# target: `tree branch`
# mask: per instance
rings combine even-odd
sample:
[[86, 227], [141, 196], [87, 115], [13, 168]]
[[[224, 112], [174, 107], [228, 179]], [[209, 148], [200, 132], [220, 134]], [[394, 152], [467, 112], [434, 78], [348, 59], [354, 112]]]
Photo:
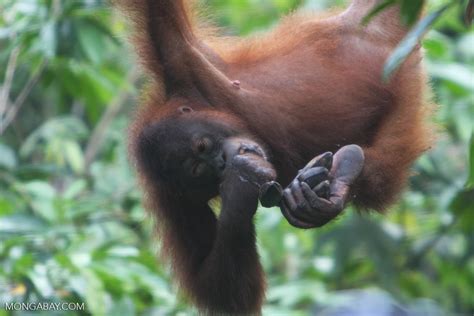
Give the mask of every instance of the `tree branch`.
[[36, 73], [32, 75], [22, 90], [13, 104], [5, 109], [5, 113], [3, 118], [1, 118], [0, 123], [0, 135], [2, 134], [16, 117], [21, 107], [24, 103], [30, 94], [35, 85], [37, 84], [47, 64], [47, 60], [43, 60], [39, 68]]
[[16, 46], [12, 51], [9, 58], [5, 74], [5, 78], [3, 84], [0, 95], [0, 120], [2, 119], [7, 108], [9, 101], [9, 97], [12, 83], [14, 75], [16, 68], [17, 59], [20, 52], [20, 46]]

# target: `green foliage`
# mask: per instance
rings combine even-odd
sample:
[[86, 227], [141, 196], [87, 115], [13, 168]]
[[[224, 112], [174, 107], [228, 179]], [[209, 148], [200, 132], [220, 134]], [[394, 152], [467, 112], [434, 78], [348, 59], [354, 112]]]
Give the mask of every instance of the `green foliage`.
[[[102, 1], [3, 0], [0, 4], [0, 130], [0, 206], [0, 303], [9, 302], [85, 302], [86, 311], [65, 311], [61, 314], [124, 315], [147, 315], [190, 314], [194, 312], [178, 294], [170, 279], [169, 268], [157, 259], [151, 224], [141, 205], [141, 196], [129, 166], [125, 139], [128, 120], [132, 113], [137, 81], [129, 59], [130, 55], [120, 39], [124, 37], [125, 26]], [[434, 20], [431, 14], [451, 1], [429, 1], [427, 20], [414, 25], [412, 39], [402, 44], [387, 73], [396, 67], [436, 19], [436, 23], [423, 40], [428, 70], [439, 106], [434, 119], [440, 128], [437, 144], [417, 162], [410, 188], [389, 214], [364, 216], [348, 211], [335, 223], [321, 229], [305, 231], [292, 228], [276, 209], [259, 209], [256, 219], [260, 252], [269, 283], [264, 315], [306, 315], [310, 312], [340, 306], [360, 296], [354, 290], [359, 289], [380, 301], [395, 300], [420, 314], [435, 315], [445, 310], [455, 313], [473, 314], [474, 310], [474, 138], [474, 29], [466, 27], [462, 17], [465, 6], [454, 6]], [[280, 15], [299, 7], [318, 9], [335, 2], [314, 0], [217, 1], [209, 0], [210, 9], [218, 18], [217, 22], [230, 34], [244, 34], [265, 29], [275, 23]], [[423, 1], [399, 1], [403, 3], [401, 15], [404, 22], [413, 24]]]
[[470, 156], [469, 163], [469, 177], [467, 183], [467, 187], [470, 188], [474, 188], [474, 130], [473, 133], [471, 136], [470, 144], [469, 149], [469, 158]]
[[[421, 19], [418, 23], [406, 36], [400, 43], [388, 59], [384, 68], [382, 78], [387, 81], [389, 77], [403, 62], [414, 49], [422, 37], [428, 30], [444, 12], [445, 10], [449, 8], [450, 4], [447, 4], [434, 12]], [[411, 21], [416, 19], [417, 16], [412, 16], [404, 14], [405, 11], [412, 12], [412, 7], [409, 5], [402, 5], [401, 8], [402, 16], [403, 20], [406, 20], [407, 24]], [[412, 3], [420, 2], [421, 5], [423, 1], [413, 1]], [[421, 6], [415, 7], [419, 12]], [[407, 1], [402, 3], [409, 2]]]
[[370, 20], [378, 14], [387, 9], [390, 7], [391, 7], [398, 3], [397, 2], [396, 0], [384, 0], [386, 1], [382, 1], [375, 6], [373, 8], [363, 19], [362, 22], [362, 24], [367, 25]]
[[[420, 19], [416, 26], [412, 28], [405, 38], [399, 44], [388, 59], [384, 68], [382, 77], [386, 82], [390, 77], [394, 73], [408, 56], [415, 48], [425, 34], [432, 26], [445, 12], [449, 8], [454, 5], [462, 5], [464, 1], [451, 0], [439, 8], [435, 11]], [[398, 4], [400, 7], [400, 19], [403, 24], [407, 26], [412, 26], [418, 20], [427, 1], [425, 0], [385, 0], [376, 5], [364, 18], [362, 23], [367, 24], [375, 16], [390, 7]], [[465, 19], [466, 24], [469, 25], [472, 23], [472, 13], [474, 9], [472, 1], [470, 1], [466, 8]]]

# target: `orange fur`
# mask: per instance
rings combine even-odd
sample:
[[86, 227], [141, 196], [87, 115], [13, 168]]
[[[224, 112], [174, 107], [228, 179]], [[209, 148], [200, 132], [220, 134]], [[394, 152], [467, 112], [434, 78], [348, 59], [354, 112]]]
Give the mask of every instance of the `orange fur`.
[[[397, 7], [387, 10], [364, 27], [359, 23], [377, 1], [373, 0], [355, 0], [347, 10], [322, 17], [311, 14], [293, 14], [267, 34], [244, 39], [220, 38], [207, 29], [198, 29], [193, 11], [181, 1], [147, 0], [132, 1], [117, 0], [133, 23], [134, 31], [132, 36], [140, 61], [153, 80], [145, 91], [147, 95], [130, 130], [130, 151], [134, 157], [137, 138], [146, 126], [167, 119], [182, 105], [189, 105], [212, 121], [224, 121], [255, 137], [268, 149], [271, 160], [278, 173], [278, 181], [286, 185], [307, 161], [324, 151], [335, 151], [346, 144], [359, 144], [364, 150], [366, 159], [364, 169], [352, 189], [353, 201], [360, 208], [382, 211], [394, 202], [407, 181], [410, 166], [417, 157], [429, 148], [432, 139], [427, 118], [432, 106], [425, 74], [421, 63], [422, 51], [414, 51], [388, 84], [381, 82], [381, 73], [386, 59], [408, 30], [400, 23]], [[183, 227], [198, 227], [211, 232], [206, 241], [212, 244], [217, 225], [204, 206], [190, 214], [182, 205], [170, 198], [171, 192], [138, 165], [149, 208], [156, 217], [161, 233], [164, 252], [173, 262], [175, 273], [182, 286], [198, 305], [209, 311], [220, 304], [209, 294], [197, 293], [204, 287], [220, 284], [220, 280], [198, 280], [189, 253], [192, 249], [184, 241], [198, 236]], [[252, 261], [243, 277], [253, 276], [262, 285], [251, 294], [247, 288], [234, 293], [236, 298], [243, 297], [244, 302], [229, 302], [226, 310], [235, 311], [235, 305], [248, 303], [244, 311], [258, 312], [263, 299], [263, 280], [258, 263]], [[240, 86], [236, 88], [233, 80], [239, 80]], [[201, 219], [193, 219], [199, 214]]]

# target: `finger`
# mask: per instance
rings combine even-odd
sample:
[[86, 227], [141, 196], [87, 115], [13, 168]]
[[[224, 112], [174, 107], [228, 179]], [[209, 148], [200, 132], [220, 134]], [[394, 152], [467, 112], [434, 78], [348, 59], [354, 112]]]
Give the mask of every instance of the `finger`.
[[328, 200], [330, 196], [330, 182], [327, 180], [325, 180], [317, 185], [311, 190], [314, 192], [320, 197], [325, 199]]
[[296, 178], [291, 184], [290, 187], [293, 197], [298, 207], [298, 209], [304, 209], [308, 207], [308, 204], [305, 197], [304, 196], [299, 182]]
[[303, 182], [301, 186], [303, 192], [307, 198], [311, 206], [316, 210], [317, 210], [313, 216], [317, 220], [311, 222], [327, 222], [332, 219], [339, 215], [342, 210], [342, 207], [340, 207], [340, 203], [336, 201], [329, 201], [325, 199], [319, 197]]
[[[317, 209], [312, 209], [311, 212], [303, 211], [299, 209], [293, 209], [286, 204], [286, 200], [282, 200], [280, 205], [281, 211], [283, 215], [291, 225], [301, 228], [314, 228], [323, 226], [331, 220], [337, 215], [330, 214], [328, 215], [323, 212], [321, 212]], [[315, 194], [304, 182], [301, 185], [302, 190], [305, 190], [305, 188], [311, 192], [314, 196]], [[295, 214], [295, 210], [299, 211]]]
[[331, 202], [325, 199], [319, 197], [305, 182], [301, 183], [301, 188], [303, 193], [307, 200], [310, 204], [310, 206], [320, 211], [324, 211], [325, 212], [329, 211], [333, 209], [333, 206]]
[[262, 184], [266, 182], [275, 180], [276, 176], [276, 172], [271, 164], [263, 158], [254, 154], [247, 153], [247, 154], [238, 155], [232, 158], [230, 164], [238, 173], [242, 177], [248, 181], [260, 184]]
[[344, 196], [331, 196], [330, 199], [331, 203], [333, 206], [334, 211], [339, 212], [340, 212], [343, 210], [345, 203], [346, 197]]
[[298, 180], [302, 182], [306, 182], [310, 187], [314, 187], [315, 186], [321, 182], [328, 179], [328, 175], [329, 173], [328, 169], [327, 169], [323, 167], [315, 167], [310, 169], [309, 169], [304, 172], [299, 174], [297, 178], [298, 178]]
[[306, 183], [301, 183], [295, 179], [291, 184], [290, 188], [298, 208], [295, 210], [294, 215], [304, 221], [314, 223], [318, 216], [317, 217], [318, 210], [312, 208], [310, 204], [307, 199], [303, 193], [301, 185]]
[[283, 198], [286, 202], [286, 204], [289, 208], [289, 209], [293, 211], [297, 209], [297, 203], [296, 203], [291, 191], [289, 188], [286, 188], [283, 192]]
[[264, 183], [260, 189], [260, 191], [259, 198], [263, 207], [271, 207], [279, 205], [279, 203], [282, 197], [282, 189], [281, 185], [277, 182], [273, 181], [269, 181], [271, 182]]
[[309, 169], [316, 167], [323, 167], [329, 170], [332, 166], [333, 158], [333, 154], [330, 152], [326, 152], [320, 155], [319, 155], [314, 158], [309, 162], [307, 164], [300, 172], [303, 172]]
[[280, 209], [282, 214], [289, 223], [293, 226], [299, 228], [306, 229], [318, 227], [318, 225], [312, 223], [308, 223], [299, 219], [293, 215], [291, 211], [289, 206], [287, 205], [285, 200], [280, 201]]
[[290, 185], [284, 192], [284, 196], [288, 207], [288, 212], [294, 220], [297, 220], [301, 222], [308, 222], [312, 223], [314, 219], [311, 215], [311, 209], [308, 203], [303, 195], [298, 181], [295, 179]]
[[322, 154], [317, 157], [317, 162], [312, 166], [315, 167], [323, 167], [327, 169], [330, 169], [332, 165], [333, 159], [333, 155], [331, 152], [327, 152]]

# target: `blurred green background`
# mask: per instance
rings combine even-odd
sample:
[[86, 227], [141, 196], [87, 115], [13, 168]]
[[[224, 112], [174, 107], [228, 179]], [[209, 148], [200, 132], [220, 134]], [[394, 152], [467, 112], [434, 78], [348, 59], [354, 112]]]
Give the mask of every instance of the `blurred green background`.
[[[158, 243], [153, 237], [150, 222], [141, 205], [141, 196], [127, 159], [126, 132], [143, 79], [139, 74], [126, 40], [127, 28], [122, 18], [104, 2], [97, 0], [0, 0], [0, 304], [0, 315], [9, 315], [4, 309], [4, 302], [84, 302], [87, 310], [82, 312], [63, 312], [59, 314], [126, 315], [154, 315], [183, 314], [194, 313], [170, 281], [169, 269], [156, 262]], [[474, 311], [474, 147], [470, 142], [474, 121], [474, 30], [463, 23], [464, 4], [448, 9], [425, 38], [426, 62], [439, 108], [433, 118], [440, 128], [437, 144], [417, 162], [409, 188], [388, 215], [360, 215], [349, 209], [338, 221], [318, 230], [303, 231], [291, 227], [276, 209], [259, 209], [256, 219], [260, 252], [268, 278], [267, 300], [264, 311], [265, 315], [300, 315], [349, 303], [360, 293], [369, 293], [373, 304], [379, 299], [399, 302], [408, 309], [433, 314], [451, 314], [472, 315]], [[319, 10], [345, 1], [299, 0], [209, 0], [209, 11], [228, 34], [246, 34], [267, 29], [282, 15], [299, 7]], [[428, 11], [435, 9], [449, 1], [429, 1]], [[471, 186], [465, 185], [470, 173]]]

